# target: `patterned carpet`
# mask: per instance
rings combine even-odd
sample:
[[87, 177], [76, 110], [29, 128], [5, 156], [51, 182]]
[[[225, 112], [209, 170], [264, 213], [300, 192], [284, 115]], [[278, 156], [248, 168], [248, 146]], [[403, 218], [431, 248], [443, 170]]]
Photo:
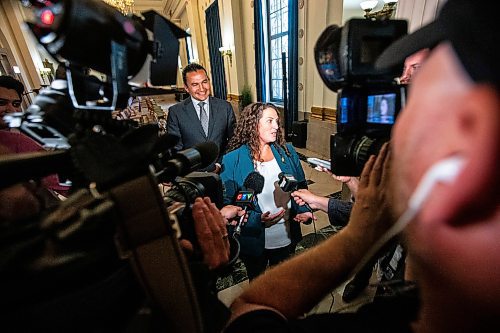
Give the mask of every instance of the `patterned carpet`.
[[[217, 291], [223, 290], [239, 283], [247, 279], [246, 269], [243, 263], [239, 259], [234, 265], [232, 271], [218, 278], [216, 285]], [[295, 254], [297, 254], [320, 243], [322, 241], [339, 231], [341, 227], [328, 226], [319, 230], [315, 233], [311, 233], [304, 236], [301, 242], [297, 245]]]

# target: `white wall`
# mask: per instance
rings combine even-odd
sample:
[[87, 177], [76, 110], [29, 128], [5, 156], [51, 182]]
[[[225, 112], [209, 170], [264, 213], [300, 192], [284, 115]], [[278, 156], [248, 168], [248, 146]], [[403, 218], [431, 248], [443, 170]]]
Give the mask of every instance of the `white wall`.
[[319, 36], [324, 30], [328, 26], [332, 24], [341, 25], [343, 12], [342, 1], [336, 0], [317, 0], [313, 1], [306, 1], [302, 9], [299, 8], [299, 29], [304, 29], [304, 37], [299, 39], [299, 57], [303, 57], [303, 65], [299, 65], [299, 84], [303, 85], [304, 89], [299, 92], [299, 112], [310, 112], [312, 106], [322, 107], [335, 108], [336, 102], [336, 93], [333, 92], [326, 88], [317, 71], [314, 58], [314, 46]]
[[409, 32], [413, 32], [413, 31], [430, 22], [433, 21], [442, 5], [447, 1], [445, 0], [427, 0], [423, 1], [407, 0], [399, 0], [398, 5], [396, 12], [396, 18], [401, 19], [405, 19], [409, 21]]

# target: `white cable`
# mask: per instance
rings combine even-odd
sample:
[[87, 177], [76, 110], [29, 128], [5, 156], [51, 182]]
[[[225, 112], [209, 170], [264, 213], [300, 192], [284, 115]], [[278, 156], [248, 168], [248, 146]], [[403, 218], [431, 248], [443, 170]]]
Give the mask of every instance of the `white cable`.
[[408, 224], [412, 221], [421, 208], [434, 186], [438, 183], [450, 183], [454, 181], [463, 168], [465, 163], [465, 158], [455, 155], [439, 161], [430, 167], [419, 183], [416, 189], [411, 196], [408, 202], [408, 209], [404, 212], [393, 226], [376, 242], [372, 246], [363, 257], [361, 261], [358, 263], [353, 271], [353, 275], [360, 271], [387, 242], [405, 229]]

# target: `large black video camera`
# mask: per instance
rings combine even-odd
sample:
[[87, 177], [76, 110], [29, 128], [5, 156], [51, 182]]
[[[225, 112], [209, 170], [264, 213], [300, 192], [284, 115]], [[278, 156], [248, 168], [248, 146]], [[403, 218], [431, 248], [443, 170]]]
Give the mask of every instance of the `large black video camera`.
[[393, 124], [400, 111], [405, 104], [406, 94], [405, 86], [399, 85], [395, 79], [401, 74], [403, 68], [395, 68], [383, 71], [375, 68], [374, 64], [379, 55], [393, 42], [407, 33], [407, 22], [400, 20], [392, 20], [376, 21], [364, 19], [350, 19], [343, 28], [335, 25], [330, 26], [320, 35], [314, 50], [316, 64], [321, 78], [328, 88], [338, 93], [338, 99], [336, 115], [337, 133], [332, 135], [330, 139], [330, 152], [332, 172], [338, 175], [359, 175], [370, 155], [377, 154], [384, 142], [388, 141]]
[[[133, 121], [113, 121], [111, 112], [127, 106], [129, 97], [147, 94], [173, 93], [172, 89], [144, 88], [145, 84], [162, 87], [176, 84], [179, 47], [178, 39], [188, 36], [186, 32], [152, 10], [136, 15], [125, 16], [116, 9], [101, 1], [89, 0], [57, 0], [53, 1], [29, 0], [33, 13], [31, 20], [27, 24], [40, 44], [55, 59], [64, 65], [66, 78], [62, 80], [54, 80], [48, 88], [42, 90], [26, 113], [9, 115], [6, 120], [10, 127], [16, 127], [45, 147], [52, 149], [68, 149], [71, 145], [68, 141], [68, 136], [76, 132], [99, 131], [118, 136], [137, 126]], [[90, 68], [100, 74], [101, 78], [88, 74]]]
[[[140, 284], [155, 312], [159, 311], [173, 332], [210, 332], [215, 319], [227, 313], [216, 313], [218, 301], [207, 289], [206, 273], [190, 273], [197, 262], [187, 262], [181, 250], [173, 221], [169, 218], [164, 199], [158, 189], [158, 182], [172, 182], [178, 191], [178, 200], [189, 206], [197, 195], [223, 192], [220, 182], [197, 178], [192, 174], [186, 178], [179, 178], [214, 162], [219, 148], [212, 142], [206, 142], [180, 152], [173, 149], [179, 138], [169, 135], [160, 136], [158, 125], [145, 125], [138, 128], [111, 118], [111, 111], [124, 106], [129, 97], [141, 95], [144, 90], [135, 86], [135, 82], [145, 72], [149, 72], [148, 82], [156, 86], [174, 84], [176, 80], [179, 39], [187, 34], [154, 11], [145, 12], [140, 16], [124, 16], [117, 10], [99, 0], [30, 0], [34, 10], [34, 21], [28, 23], [36, 38], [52, 56], [66, 66], [67, 81], [65, 85], [55, 80], [49, 89], [42, 91], [25, 114], [11, 116], [10, 122], [44, 146], [57, 151], [5, 155], [0, 158], [0, 173], [9, 176], [0, 178], [0, 189], [22, 181], [65, 171], [73, 183], [73, 190], [83, 189], [72, 194], [55, 209], [52, 220], [43, 219], [46, 211], [29, 224], [17, 223], [5, 226], [1, 233], [5, 259], [0, 266], [3, 287], [11, 291], [12, 299], [25, 289], [31, 278], [39, 282], [33, 289], [47, 290], [34, 299], [28, 292], [13, 307], [9, 297], [5, 301], [10, 312], [4, 311], [2, 319], [9, 318], [22, 332], [25, 325], [43, 330], [68, 331], [100, 331], [100, 322], [96, 317], [104, 317], [111, 327], [103, 326], [102, 331], [118, 331], [116, 324], [124, 324], [137, 313], [122, 310], [127, 302], [136, 310], [144, 300], [129, 297], [131, 288], [135, 295]], [[85, 68], [95, 69], [106, 77], [101, 83], [86, 75]], [[131, 274], [131, 266], [139, 283], [130, 282], [132, 276], [116, 276], [115, 271], [124, 267]], [[110, 285], [120, 287], [123, 281], [131, 287], [119, 290], [117, 300]], [[219, 330], [226, 318], [216, 323]], [[181, 230], [184, 237], [189, 237], [189, 231]], [[154, 88], [153, 93], [165, 93]], [[180, 225], [190, 225], [188, 219]], [[132, 264], [125, 266], [125, 258]], [[94, 290], [90, 301], [89, 290]]]

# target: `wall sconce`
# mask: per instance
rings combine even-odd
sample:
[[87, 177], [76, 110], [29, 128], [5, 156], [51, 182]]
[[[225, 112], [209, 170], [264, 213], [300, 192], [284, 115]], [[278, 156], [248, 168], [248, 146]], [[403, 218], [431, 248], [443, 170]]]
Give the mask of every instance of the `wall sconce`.
[[365, 13], [365, 17], [375, 8], [378, 3], [378, 0], [370, 0], [368, 1], [364, 1], [360, 3], [360, 6]]
[[40, 75], [45, 82], [45, 78], [50, 83], [52, 79], [52, 72], [50, 68], [42, 67], [44, 68], [40, 68], [39, 71]]
[[232, 52], [230, 48], [230, 47], [225, 46], [221, 46], [219, 49], [220, 52], [223, 57], [226, 56], [228, 56], [230, 64], [231, 67], [232, 65]]
[[361, 8], [365, 11], [365, 18], [375, 20], [383, 20], [390, 19], [393, 15], [394, 11], [395, 11], [398, 0], [383, 0], [384, 4], [383, 8], [375, 12], [371, 12], [376, 6], [378, 4], [378, 0], [371, 0], [369, 1], [364, 1], [360, 3]]

